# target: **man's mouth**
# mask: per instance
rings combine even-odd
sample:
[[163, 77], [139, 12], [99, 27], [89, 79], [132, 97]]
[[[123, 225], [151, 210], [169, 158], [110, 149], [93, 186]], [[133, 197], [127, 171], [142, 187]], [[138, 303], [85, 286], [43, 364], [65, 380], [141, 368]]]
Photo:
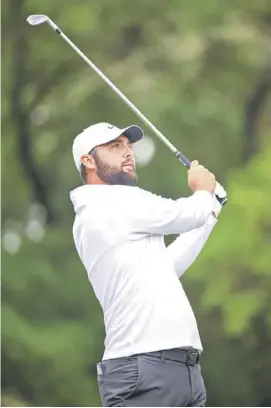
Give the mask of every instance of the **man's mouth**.
[[123, 171], [129, 173], [133, 172], [134, 170], [134, 166], [132, 162], [128, 162], [130, 163], [125, 163], [122, 167]]

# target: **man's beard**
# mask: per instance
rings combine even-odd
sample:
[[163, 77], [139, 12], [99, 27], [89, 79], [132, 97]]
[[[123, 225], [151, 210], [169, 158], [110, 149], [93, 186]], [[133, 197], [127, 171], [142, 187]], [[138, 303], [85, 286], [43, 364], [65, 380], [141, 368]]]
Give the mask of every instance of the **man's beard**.
[[97, 172], [98, 177], [104, 182], [107, 184], [112, 185], [119, 185], [136, 186], [137, 182], [137, 178], [136, 174], [132, 175], [121, 170], [115, 167], [111, 167], [104, 162], [96, 155], [95, 157], [95, 161]]

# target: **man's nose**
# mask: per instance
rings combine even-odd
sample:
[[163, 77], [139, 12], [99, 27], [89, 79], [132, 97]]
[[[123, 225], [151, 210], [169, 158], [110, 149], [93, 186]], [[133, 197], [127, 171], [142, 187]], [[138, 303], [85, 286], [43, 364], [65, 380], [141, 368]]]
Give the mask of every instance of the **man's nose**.
[[132, 157], [132, 150], [130, 146], [128, 145], [126, 146], [125, 147], [125, 151], [124, 154], [125, 152], [125, 157]]

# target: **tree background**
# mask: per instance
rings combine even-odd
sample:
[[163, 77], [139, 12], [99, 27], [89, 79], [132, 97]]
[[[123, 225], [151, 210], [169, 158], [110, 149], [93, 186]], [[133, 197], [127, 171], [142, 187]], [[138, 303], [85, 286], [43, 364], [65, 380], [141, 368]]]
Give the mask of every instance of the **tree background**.
[[[141, 122], [67, 44], [47, 26], [31, 27], [25, 21], [29, 14], [48, 14], [63, 30], [173, 143], [192, 159], [197, 159], [215, 173], [228, 192], [229, 202], [220, 215], [220, 220], [203, 252], [183, 278], [183, 284], [196, 314], [204, 347], [202, 368], [208, 392], [208, 406], [271, 406], [270, 384], [271, 345], [271, 255], [271, 143], [270, 139], [271, 119], [270, 83], [271, 73], [271, 8], [269, 0], [166, 0], [95, 0], [61, 1], [7, 0], [2, 3], [2, 229], [2, 406], [100, 406], [96, 377], [96, 365], [103, 353], [104, 330], [102, 313], [75, 250], [72, 237], [73, 211], [68, 192], [81, 183], [70, 153], [74, 136], [90, 124], [105, 121], [121, 126]], [[175, 198], [188, 195], [186, 171], [154, 135], [143, 126], [147, 137], [137, 147], [139, 185], [156, 193]]]

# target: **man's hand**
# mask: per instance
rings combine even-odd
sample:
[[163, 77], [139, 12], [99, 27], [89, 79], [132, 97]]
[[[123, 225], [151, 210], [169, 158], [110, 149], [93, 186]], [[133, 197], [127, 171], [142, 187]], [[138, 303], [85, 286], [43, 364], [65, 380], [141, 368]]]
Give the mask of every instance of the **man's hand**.
[[193, 161], [192, 160], [190, 169], [188, 171], [188, 184], [191, 190], [194, 192], [198, 190], [204, 190], [208, 191], [212, 193], [215, 191], [216, 183], [215, 176], [201, 165], [199, 165], [198, 161]]

